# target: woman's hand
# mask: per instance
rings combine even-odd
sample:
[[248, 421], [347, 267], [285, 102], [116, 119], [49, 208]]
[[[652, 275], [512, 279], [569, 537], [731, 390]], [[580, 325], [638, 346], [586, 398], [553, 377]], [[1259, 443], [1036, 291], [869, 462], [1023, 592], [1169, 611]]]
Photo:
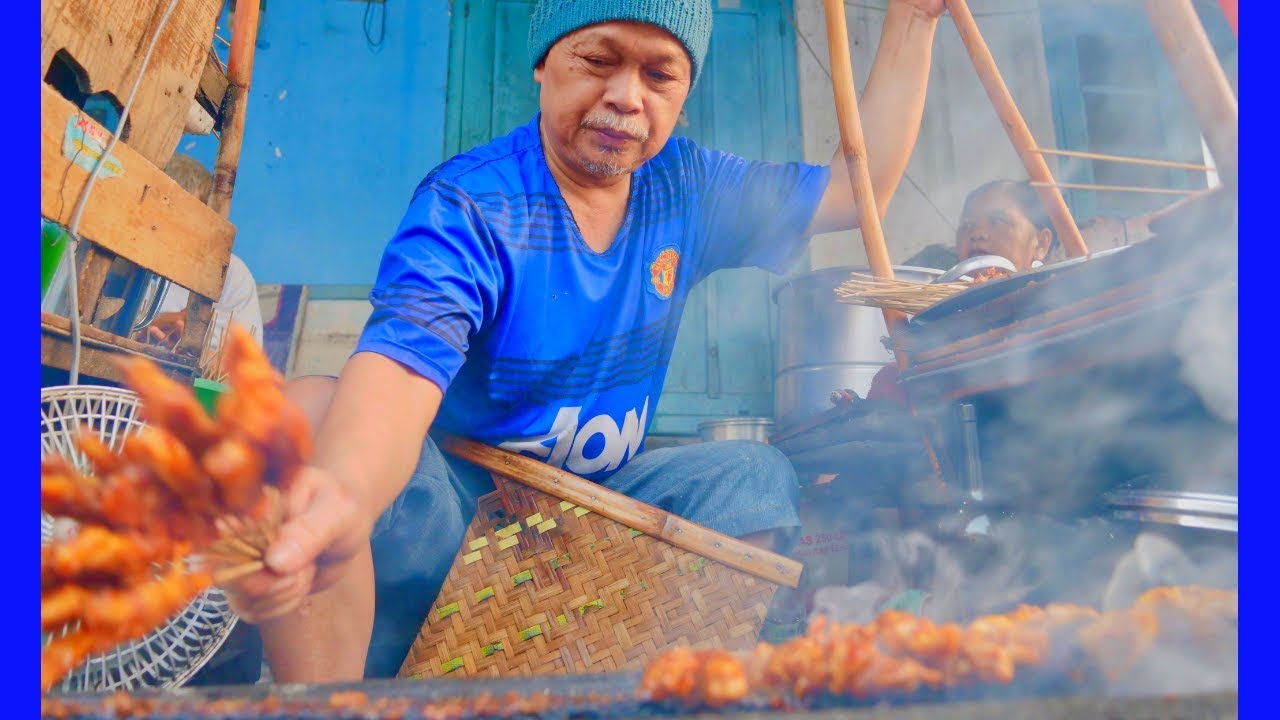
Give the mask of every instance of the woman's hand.
[[229, 583], [222, 588], [227, 594], [232, 608], [247, 622], [256, 623], [286, 614], [296, 609], [307, 595], [329, 587], [346, 572], [353, 557], [368, 544], [371, 527], [367, 513], [353, 495], [328, 471], [309, 466], [299, 474], [285, 500], [285, 520], [264, 558], [266, 567], [261, 571]]

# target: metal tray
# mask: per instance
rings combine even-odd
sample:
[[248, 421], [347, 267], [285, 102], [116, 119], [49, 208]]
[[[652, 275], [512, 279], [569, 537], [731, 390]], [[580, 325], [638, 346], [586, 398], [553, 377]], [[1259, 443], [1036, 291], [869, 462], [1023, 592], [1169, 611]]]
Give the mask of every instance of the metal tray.
[[1207, 493], [1125, 489], [1111, 492], [1104, 499], [1113, 517], [1120, 519], [1238, 533], [1238, 497]]

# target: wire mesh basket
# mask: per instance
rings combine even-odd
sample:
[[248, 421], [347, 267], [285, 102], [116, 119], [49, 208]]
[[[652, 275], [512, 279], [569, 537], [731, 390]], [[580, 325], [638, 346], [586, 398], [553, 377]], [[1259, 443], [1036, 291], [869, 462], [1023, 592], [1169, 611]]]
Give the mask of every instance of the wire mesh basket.
[[[93, 656], [67, 676], [53, 692], [101, 692], [149, 687], [170, 688], [181, 686], [197, 673], [221, 646], [237, 623], [237, 617], [230, 608], [226, 596], [216, 588], [209, 588], [163, 625], [141, 639], [122, 644], [107, 652]], [[120, 388], [78, 385], [42, 388], [41, 397], [41, 457], [59, 453], [70, 459], [81, 472], [90, 471], [88, 461], [74, 445], [75, 433], [82, 427], [89, 427], [112, 451], [118, 451], [124, 439], [145, 425], [138, 415], [140, 400], [132, 391]], [[42, 511], [41, 524], [42, 547], [63, 534], [74, 532], [75, 524], [63, 519], [56, 520]], [[58, 631], [43, 634], [42, 644], [74, 630], [72, 623]]]

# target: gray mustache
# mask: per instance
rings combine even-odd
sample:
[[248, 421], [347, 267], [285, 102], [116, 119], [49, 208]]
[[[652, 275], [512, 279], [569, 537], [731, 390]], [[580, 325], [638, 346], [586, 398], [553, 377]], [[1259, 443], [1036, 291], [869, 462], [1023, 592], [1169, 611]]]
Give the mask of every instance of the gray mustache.
[[641, 142], [647, 141], [649, 137], [648, 131], [636, 120], [610, 113], [598, 112], [589, 115], [582, 120], [581, 127], [585, 129], [603, 129], [626, 134]]

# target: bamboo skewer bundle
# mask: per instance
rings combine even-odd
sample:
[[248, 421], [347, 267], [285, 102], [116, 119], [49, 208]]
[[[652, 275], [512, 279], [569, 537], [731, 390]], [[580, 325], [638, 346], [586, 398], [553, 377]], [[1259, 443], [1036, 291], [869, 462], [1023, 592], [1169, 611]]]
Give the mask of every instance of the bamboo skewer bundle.
[[895, 310], [913, 316], [973, 286], [969, 282], [935, 283], [922, 283], [902, 280], [878, 278], [860, 273], [852, 273], [852, 277], [835, 289], [838, 302]]

